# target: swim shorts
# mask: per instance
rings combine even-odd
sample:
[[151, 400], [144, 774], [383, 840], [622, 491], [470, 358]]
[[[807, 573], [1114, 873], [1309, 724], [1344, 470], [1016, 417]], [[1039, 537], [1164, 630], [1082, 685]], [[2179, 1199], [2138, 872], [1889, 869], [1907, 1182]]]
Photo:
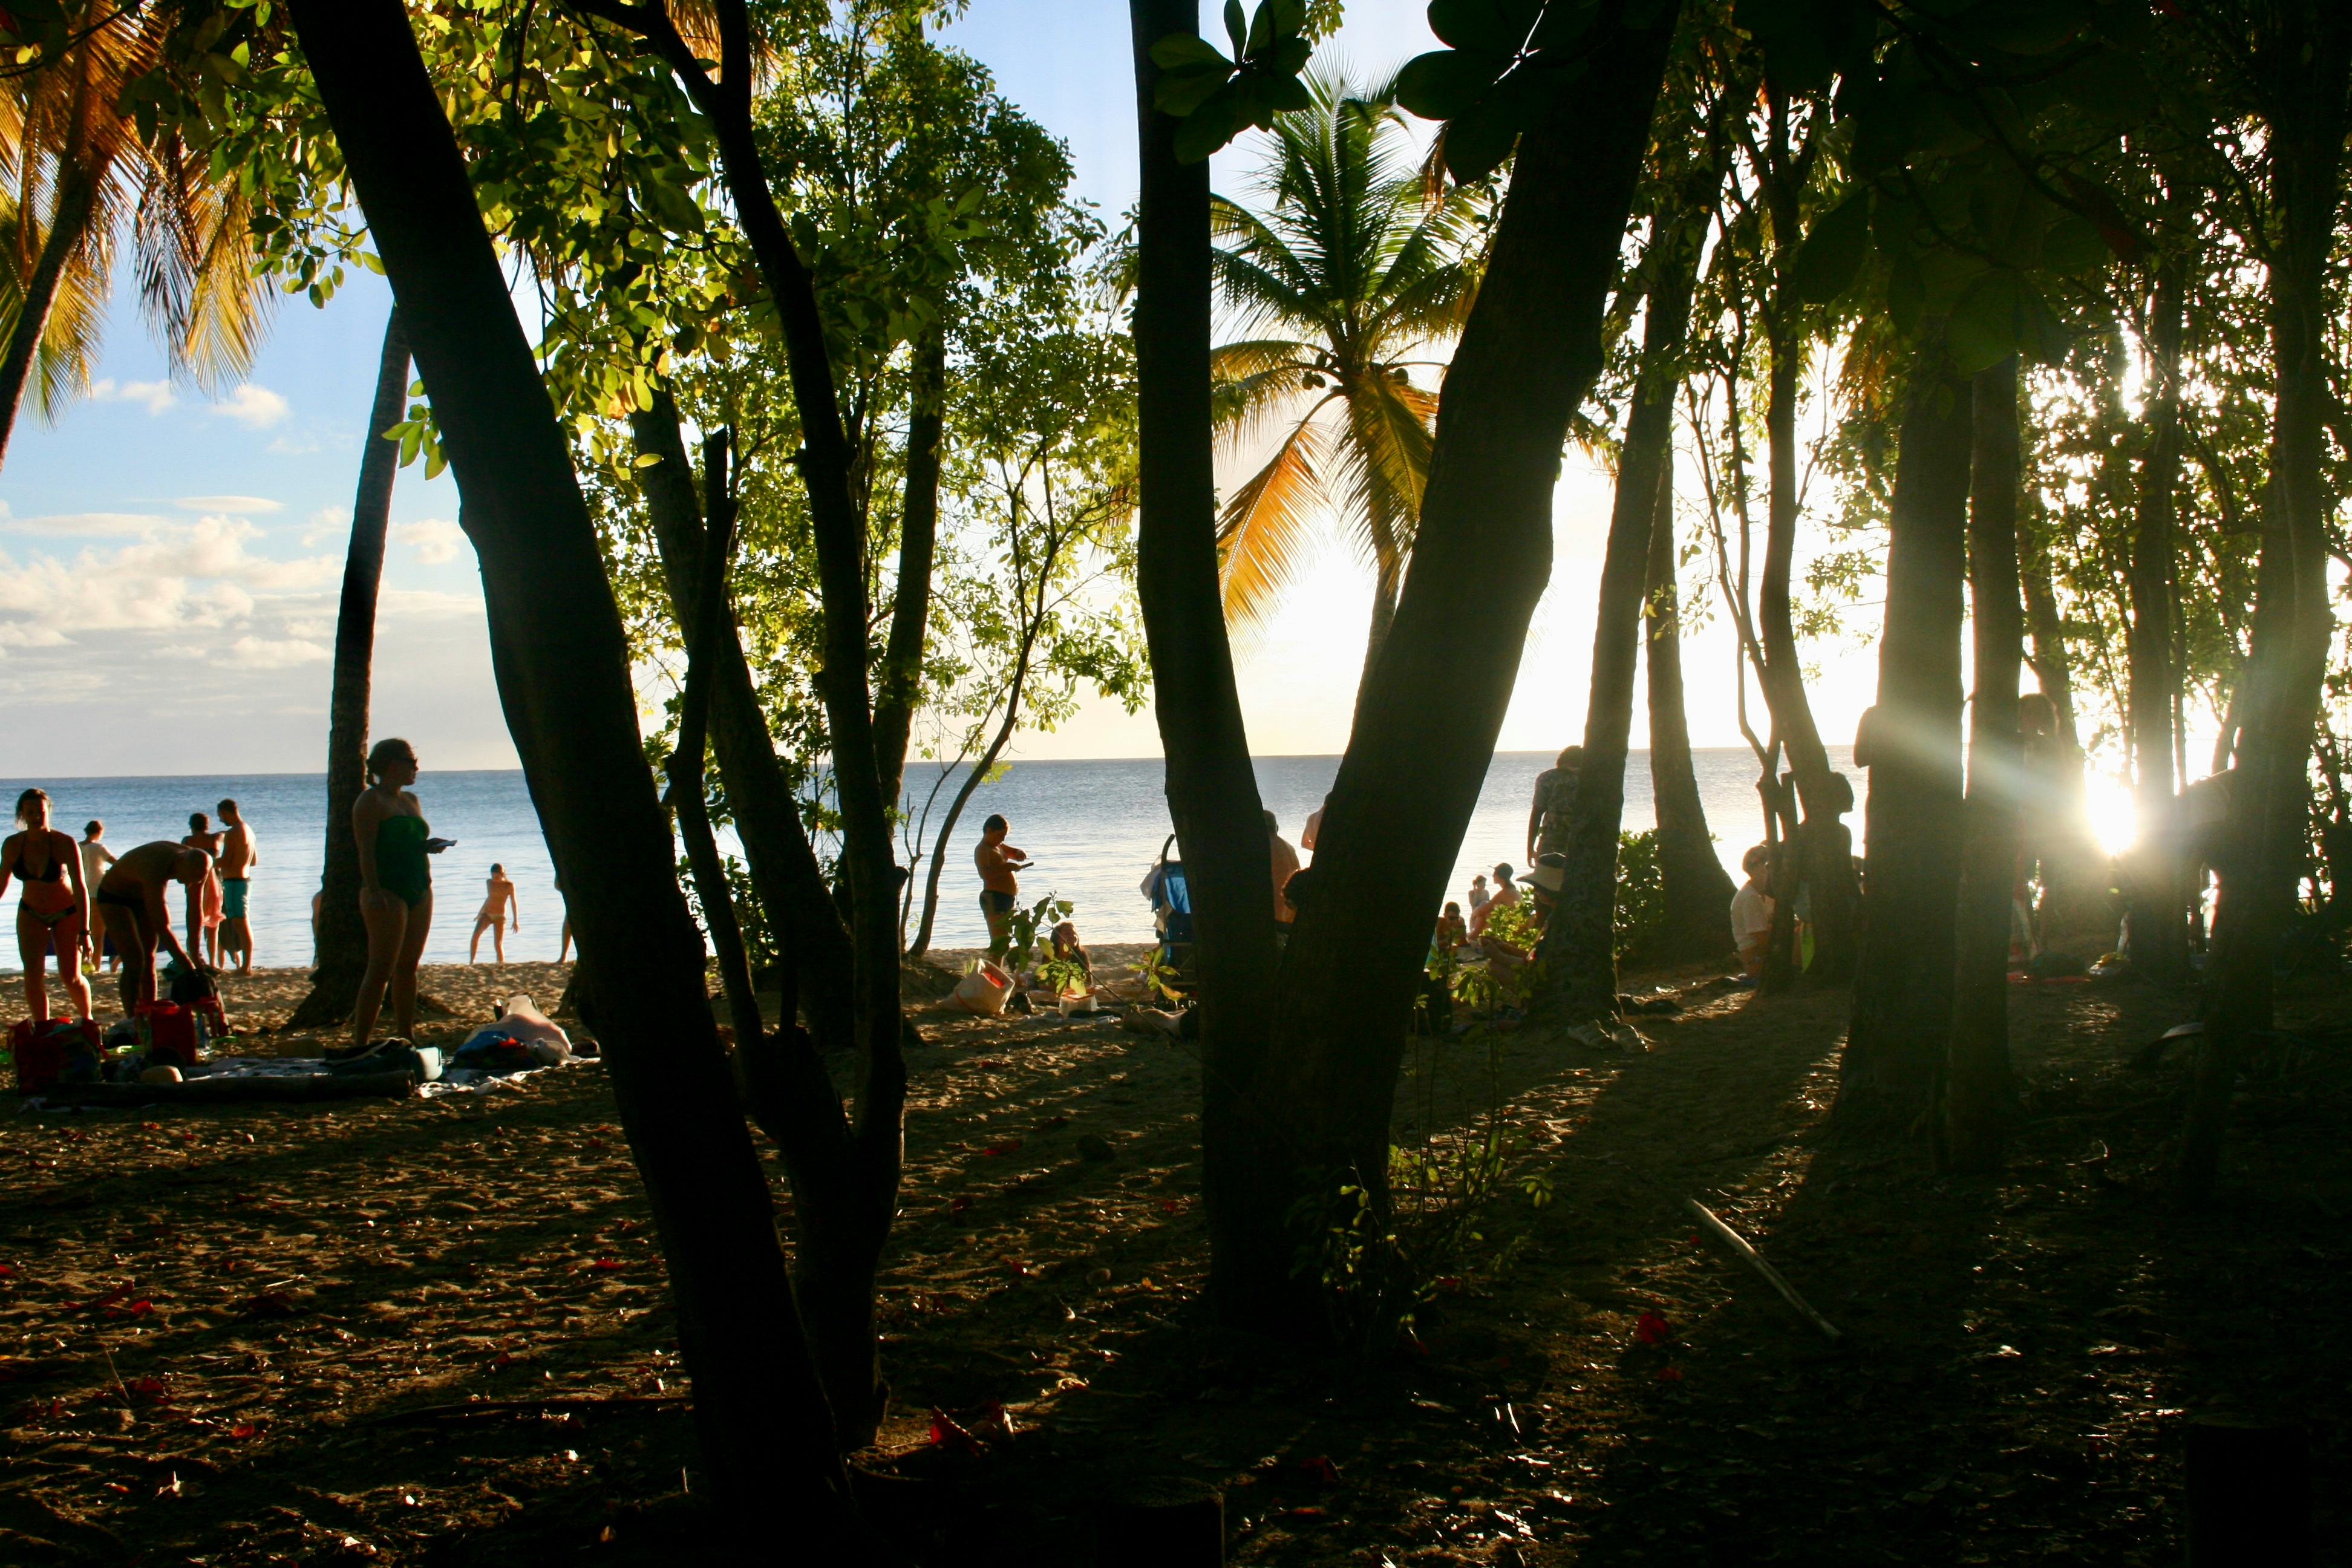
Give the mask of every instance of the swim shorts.
[[1010, 914], [1015, 909], [1015, 896], [1011, 893], [992, 889], [982, 889], [980, 894], [980, 901], [983, 915]]
[[246, 919], [249, 879], [222, 879], [223, 893], [223, 918], [227, 919]]

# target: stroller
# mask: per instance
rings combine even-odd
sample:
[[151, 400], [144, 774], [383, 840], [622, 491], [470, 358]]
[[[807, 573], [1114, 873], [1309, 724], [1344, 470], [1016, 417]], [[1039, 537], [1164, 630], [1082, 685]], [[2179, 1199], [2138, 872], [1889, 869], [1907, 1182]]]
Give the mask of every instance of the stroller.
[[1141, 889], [1150, 902], [1160, 942], [1160, 960], [1181, 981], [1189, 981], [1193, 941], [1192, 915], [1187, 878], [1181, 861], [1168, 858], [1177, 840], [1171, 833], [1163, 844], [1160, 858], [1146, 878]]

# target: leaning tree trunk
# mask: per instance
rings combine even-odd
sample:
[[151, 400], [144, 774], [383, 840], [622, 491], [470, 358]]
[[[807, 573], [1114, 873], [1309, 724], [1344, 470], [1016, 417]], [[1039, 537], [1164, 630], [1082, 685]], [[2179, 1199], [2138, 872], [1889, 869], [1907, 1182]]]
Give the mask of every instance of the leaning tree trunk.
[[42, 339], [52, 316], [67, 264], [88, 237], [96, 207], [97, 184], [70, 154], [60, 180], [51, 222], [31, 273], [23, 285], [16, 319], [0, 360], [0, 464], [5, 460], [15, 421], [29, 384]]
[[2269, 37], [2255, 40], [2255, 67], [2270, 74], [2275, 99], [2267, 108], [2273, 198], [2280, 227], [2271, 263], [2269, 311], [2275, 378], [2270, 490], [2264, 509], [2246, 712], [2214, 921], [2212, 967], [2176, 1181], [2184, 1197], [2202, 1199], [2215, 1184], [2230, 1100], [2251, 1036], [2272, 1026], [2275, 952], [2293, 916], [2309, 820], [2309, 763], [2333, 632], [2327, 582], [2330, 500], [2323, 477], [2325, 413], [2333, 399], [2326, 345], [2328, 266], [2347, 139], [2347, 77], [2352, 75], [2352, 19], [2332, 6], [2280, 6]]
[[2137, 836], [2128, 883], [2134, 973], [2160, 984], [2179, 984], [2188, 976], [2187, 923], [2175, 812], [2174, 716], [2179, 695], [2179, 677], [2173, 647], [2176, 491], [2182, 451], [2179, 390], [2187, 258], [2177, 252], [2159, 264], [2151, 304], [2147, 441], [2141, 467], [2128, 576], [2130, 616], [2126, 636], [2129, 721], [2137, 774]]
[[1702, 232], [1696, 223], [1664, 219], [1658, 274], [1647, 302], [1643, 355], [1621, 453], [1600, 585], [1581, 766], [1573, 796], [1562, 886], [1538, 952], [1562, 1017], [1573, 1020], [1616, 1016], [1615, 898], [1624, 784], [1645, 586], [1661, 494], [1673, 458], [1674, 397], [1685, 375], [1682, 359]]
[[400, 447], [383, 434], [402, 419], [409, 384], [409, 352], [396, 307], [388, 316], [362, 450], [343, 575], [331, 676], [323, 879], [312, 987], [284, 1026], [291, 1030], [331, 1027], [350, 1017], [367, 963], [367, 934], [360, 909], [361, 879], [352, 819], [353, 805], [365, 786], [375, 616]]
[[[712, 647], [708, 709], [712, 742], [758, 900], [782, 947], [780, 956], [814, 1032], [830, 1048], [854, 1048], [856, 1042], [850, 938], [800, 817], [798, 801], [773, 747], [730, 607], [721, 606], [721, 625]], [[704, 501], [696, 495], [675, 402], [666, 390], [656, 393], [654, 408], [630, 416], [638, 455], [659, 459], [635, 470], [654, 531], [675, 619], [681, 629], [698, 626], [705, 533]]]
[[883, 795], [896, 810], [900, 800], [912, 716], [921, 696], [921, 669], [929, 623], [944, 442], [946, 325], [935, 316], [915, 350], [912, 405], [907, 443], [898, 560], [890, 623], [874, 696], [876, 746]]
[[1999, 1170], [2014, 1101], [2007, 1026], [2007, 965], [2020, 833], [2017, 785], [2023, 761], [2017, 711], [2022, 637], [2016, 545], [2019, 489], [2018, 362], [2014, 356], [1974, 377], [1968, 572], [1972, 611], [1974, 685], [1969, 742], [1964, 862], [1958, 910], [1957, 960], [1940, 1145], [1946, 1168], [1977, 1174]]
[[862, 1535], [823, 1394], [803, 1340], [770, 1196], [739, 1105], [705, 993], [704, 949], [675, 877], [674, 845], [641, 749], [625, 634], [569, 452], [469, 184], [465, 163], [398, 0], [294, 0], [289, 9], [431, 397], [461, 499], [461, 521], [478, 553], [499, 691], [590, 970], [617, 1107], [646, 1185], [675, 1298], [680, 1352], [693, 1384], [693, 1412], [727, 1553], [768, 1552], [779, 1511], [807, 1531], [813, 1552], [856, 1561]]
[[1734, 950], [1727, 909], [1737, 890], [1716, 851], [1695, 773], [1685, 708], [1673, 496], [1672, 460], [1661, 466], [1658, 505], [1650, 542], [1644, 612], [1651, 777], [1657, 820], [1656, 841], [1664, 914], [1654, 945], [1643, 956], [1660, 963], [1712, 962]]
[[[1286, 1123], [1287, 1170], [1255, 1198], [1274, 1213], [1356, 1185], [1384, 1222], [1391, 1108], [1431, 931], [1507, 706], [1532, 610], [1549, 575], [1554, 483], [1568, 424], [1602, 366], [1601, 320], [1678, 6], [1642, 7], [1640, 26], [1612, 18], [1591, 34], [1588, 71], [1522, 140], [1480, 292], [1446, 373], [1423, 508], [1397, 615], [1339, 772], [1318, 841], [1315, 884], [1286, 951], [1262, 1107]], [[1296, 1289], [1286, 1281], [1264, 1301], [1269, 1324], [1297, 1333]]]
[[1840, 1130], [1870, 1134], [1910, 1131], [1929, 1110], [1951, 1021], [1962, 808], [1960, 637], [1972, 425], [1969, 384], [1953, 372], [1937, 331], [1916, 353], [1901, 433], [1890, 531], [1877, 699], [1857, 748], [1868, 767], [1866, 897], [1860, 958], [1834, 1113]]
[[1152, 105], [1160, 71], [1149, 51], [1161, 38], [1196, 33], [1195, 0], [1129, 0], [1140, 158], [1134, 335], [1139, 399], [1138, 589], [1154, 682], [1154, 708], [1166, 760], [1165, 792], [1193, 899], [1202, 1083], [1203, 1203], [1211, 1238], [1211, 1305], [1227, 1322], [1262, 1321], [1271, 1302], [1290, 1297], [1295, 1250], [1280, 1197], [1270, 1195], [1281, 1168], [1278, 1129], [1256, 1111], [1257, 1081], [1267, 1054], [1266, 1005], [1276, 963], [1265, 829], [1236, 687], [1219, 586], [1210, 365], [1212, 293], [1209, 163], [1179, 162], [1173, 146], [1180, 121]]

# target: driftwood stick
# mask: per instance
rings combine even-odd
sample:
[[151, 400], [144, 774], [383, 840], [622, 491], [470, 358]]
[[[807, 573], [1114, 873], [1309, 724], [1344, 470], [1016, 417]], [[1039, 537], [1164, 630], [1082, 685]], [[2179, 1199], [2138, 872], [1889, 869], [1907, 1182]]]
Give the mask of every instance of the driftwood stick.
[[581, 1412], [677, 1407], [688, 1405], [689, 1396], [679, 1394], [557, 1397], [515, 1400], [484, 1400], [431, 1405], [386, 1414], [362, 1424], [371, 1426], [392, 1426], [443, 1420], [477, 1418], [488, 1415], [537, 1414], [551, 1411]]
[[1688, 1199], [1688, 1205], [1704, 1222], [1833, 1344], [1842, 1342], [1842, 1332], [1811, 1306], [1772, 1265], [1763, 1258], [1744, 1238], [1706, 1205], [1695, 1199]]

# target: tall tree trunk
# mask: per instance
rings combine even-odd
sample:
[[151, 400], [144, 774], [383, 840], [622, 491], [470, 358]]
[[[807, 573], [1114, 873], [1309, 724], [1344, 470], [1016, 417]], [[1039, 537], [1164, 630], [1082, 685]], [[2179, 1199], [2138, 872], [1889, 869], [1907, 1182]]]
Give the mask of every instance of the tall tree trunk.
[[907, 445], [898, 563], [890, 624], [875, 694], [876, 750], [884, 798], [897, 810], [901, 797], [912, 715], [920, 697], [939, 509], [939, 490], [943, 454], [946, 346], [946, 324], [936, 317], [915, 349], [912, 405]]
[[1970, 388], [1951, 368], [1937, 329], [1916, 356], [1901, 433], [1892, 510], [1877, 698], [1856, 748], [1868, 770], [1866, 897], [1860, 959], [1835, 1109], [1839, 1129], [1862, 1133], [1907, 1132], [1928, 1112], [1951, 1024], [1962, 808], [1960, 641], [1971, 443]]
[[1403, 559], [1391, 555], [1377, 563], [1374, 598], [1364, 659], [1357, 696], [1357, 712], [1360, 713], [1360, 706], [1393, 622], [1404, 566]]
[[[799, 804], [773, 747], [730, 607], [720, 606], [720, 626], [706, 674], [711, 742], [759, 900], [779, 934], [790, 986], [815, 1034], [830, 1048], [849, 1048], [856, 1043], [850, 940], [799, 815]], [[704, 501], [696, 493], [675, 402], [667, 389], [656, 393], [654, 408], [630, 416], [637, 454], [660, 459], [635, 471], [654, 530], [674, 618], [682, 629], [699, 626], [701, 566], [705, 552]]]
[[2092, 835], [2088, 818], [2084, 755], [2080, 742], [2072, 658], [2038, 505], [2030, 496], [2022, 505], [2020, 543], [2021, 578], [2029, 645], [2026, 661], [2035, 674], [2037, 688], [2055, 710], [2057, 725], [2046, 760], [2028, 759], [2034, 771], [2035, 806], [2027, 818], [2026, 847], [2042, 881], [2038, 934], [2045, 943], [2076, 944], [2094, 935], [2102, 952], [2114, 934], [2109, 910], [2107, 858]]
[[1950, 1169], [1984, 1174], [2000, 1169], [2014, 1100], [2007, 1028], [2007, 963], [2020, 839], [2018, 785], [2023, 764], [2018, 709], [2022, 639], [2017, 550], [2019, 485], [2018, 360], [2013, 356], [1975, 376], [1967, 570], [1972, 611], [1974, 689], [1969, 718], [1964, 862], [1958, 910], [1957, 963], [1941, 1137], [1943, 1162]]
[[17, 316], [0, 363], [0, 464], [4, 464], [15, 421], [30, 382], [41, 342], [49, 322], [68, 263], [88, 238], [96, 206], [98, 183], [82, 166], [78, 152], [70, 149], [64, 158], [49, 226], [33, 269], [23, 284]]
[[1335, 1196], [1343, 1182], [1360, 1186], [1385, 1218], [1391, 1110], [1432, 925], [1489, 763], [1523, 650], [1528, 619], [1549, 575], [1552, 492], [1568, 424], [1601, 369], [1602, 316], [1678, 6], [1640, 7], [1641, 26], [1614, 16], [1596, 26], [1586, 75], [1520, 142], [1485, 280], [1445, 376], [1423, 513], [1397, 615], [1339, 772], [1318, 841], [1313, 889], [1285, 952], [1265, 1102], [1288, 1120], [1287, 1172], [1257, 1198], [1277, 1214], [1299, 1197]]
[[1643, 360], [1627, 418], [1600, 584], [1582, 761], [1574, 792], [1562, 886], [1538, 950], [1563, 1016], [1575, 1020], [1616, 1016], [1615, 897], [1624, 783], [1645, 585], [1661, 493], [1673, 460], [1674, 398], [1685, 373], [1682, 359], [1703, 229], [1696, 223], [1663, 219], [1659, 269], [1646, 306]]
[[2181, 458], [2179, 388], [2187, 267], [2186, 252], [2177, 251], [2160, 262], [2151, 300], [2147, 447], [2141, 466], [2128, 579], [2130, 617], [2127, 629], [2128, 713], [2137, 773], [2137, 837], [2129, 887], [2133, 963], [2136, 973], [2162, 984], [2179, 984], [2188, 975], [2187, 928], [2175, 816], [2174, 719], [2180, 683], [2172, 644], [2176, 493]]
[[1661, 465], [1658, 505], [1650, 542], [1644, 608], [1651, 777], [1657, 820], [1656, 852], [1660, 868], [1664, 915], [1654, 948], [1643, 955], [1658, 963], [1716, 961], [1734, 950], [1727, 909], [1737, 890], [1717, 854], [1695, 774], [1686, 721], [1679, 645], [1680, 628], [1672, 460]]
[[624, 1125], [644, 1178], [677, 1304], [680, 1352], [693, 1383], [693, 1412], [728, 1552], [768, 1552], [779, 1510], [805, 1527], [816, 1550], [856, 1561], [862, 1535], [821, 1388], [802, 1337], [769, 1194], [737, 1102], [706, 997], [703, 944], [675, 879], [673, 842], [640, 747], [625, 634], [564, 440], [469, 185], [466, 167], [398, 0], [293, 0], [289, 8], [432, 399], [461, 498], [461, 522], [478, 552], [499, 692], [555, 864], [565, 883]]
[[1165, 791], [1193, 899], [1202, 1063], [1203, 1199], [1211, 1243], [1210, 1291], [1214, 1310], [1228, 1321], [1250, 1320], [1291, 1293], [1292, 1240], [1270, 1186], [1279, 1173], [1278, 1128], [1257, 1112], [1255, 1089], [1267, 1052], [1267, 1003], [1276, 960], [1265, 831], [1236, 687], [1219, 589], [1210, 368], [1212, 302], [1209, 164], [1179, 163], [1173, 146], [1180, 121], [1152, 107], [1159, 70], [1149, 51], [1162, 37], [1196, 33], [1195, 0], [1129, 0], [1140, 156], [1137, 291], [1133, 325], [1139, 390], [1139, 498], [1138, 588], [1153, 676], [1155, 710], [1166, 761]]
[[361, 880], [352, 813], [365, 784], [375, 618], [400, 448], [383, 434], [404, 416], [409, 381], [409, 351], [396, 307], [388, 316], [363, 442], [343, 575], [331, 675], [323, 877], [312, 987], [288, 1020], [287, 1029], [330, 1027], [350, 1017], [367, 963], [367, 936], [360, 908]]
[[2176, 1177], [2184, 1196], [2201, 1199], [2216, 1184], [2229, 1104], [2250, 1036], [2272, 1026], [2273, 969], [2278, 943], [2293, 916], [2309, 816], [2309, 765], [2333, 629], [2326, 579], [2329, 497], [2323, 481], [2323, 420], [2332, 398], [2326, 346], [2327, 270], [2341, 189], [2352, 59], [2352, 17], [2323, 0], [2278, 7], [2252, 41], [2254, 69], [2263, 75], [2277, 235], [2271, 261], [2269, 312], [2275, 378], [2270, 489], [2265, 505], [2245, 715], [2217, 900], [2205, 1016]]

